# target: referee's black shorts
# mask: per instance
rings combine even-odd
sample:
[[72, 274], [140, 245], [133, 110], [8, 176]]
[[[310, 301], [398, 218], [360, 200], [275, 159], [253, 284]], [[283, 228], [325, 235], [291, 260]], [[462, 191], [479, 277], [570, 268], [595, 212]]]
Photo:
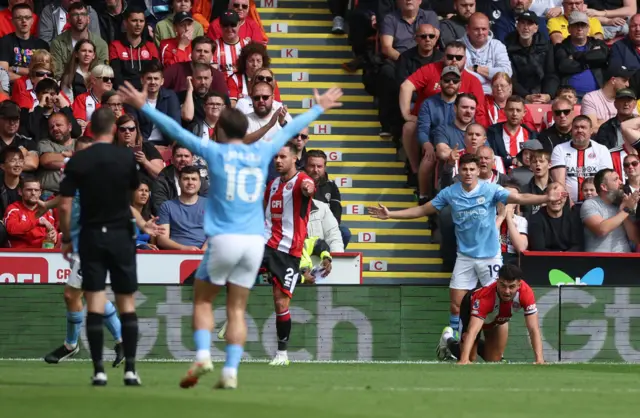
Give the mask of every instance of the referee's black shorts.
[[138, 290], [136, 259], [136, 249], [131, 227], [87, 227], [81, 229], [79, 240], [79, 254], [83, 278], [82, 287], [84, 291], [96, 292], [105, 290], [107, 274], [108, 272], [110, 277], [111, 288], [115, 294], [133, 294]]

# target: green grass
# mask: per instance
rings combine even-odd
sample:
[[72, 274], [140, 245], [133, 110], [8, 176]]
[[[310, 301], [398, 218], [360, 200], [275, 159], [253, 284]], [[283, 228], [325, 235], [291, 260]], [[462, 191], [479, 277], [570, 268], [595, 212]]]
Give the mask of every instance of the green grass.
[[247, 417], [300, 418], [385, 417], [440, 417], [507, 418], [530, 417], [594, 418], [637, 416], [640, 405], [640, 366], [589, 364], [535, 366], [510, 364], [459, 366], [443, 364], [293, 364], [287, 368], [271, 368], [265, 364], [253, 363], [242, 364], [239, 376], [239, 389], [235, 391], [215, 391], [211, 389], [218, 376], [220, 365], [216, 364], [216, 371], [202, 379], [198, 386], [187, 391], [178, 388], [178, 381], [189, 365], [185, 363], [142, 363], [138, 366], [144, 387], [124, 387], [121, 380], [122, 370], [108, 370], [110, 381], [106, 388], [94, 388], [89, 385], [91, 367], [89, 362], [68, 362], [53, 366], [37, 362], [19, 362], [1, 361], [0, 366], [0, 416], [10, 418], [82, 418]]

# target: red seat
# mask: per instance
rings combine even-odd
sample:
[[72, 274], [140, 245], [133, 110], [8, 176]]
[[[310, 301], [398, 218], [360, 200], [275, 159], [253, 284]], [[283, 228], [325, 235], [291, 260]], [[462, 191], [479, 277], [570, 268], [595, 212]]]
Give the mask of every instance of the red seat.
[[531, 115], [534, 121], [537, 130], [540, 130], [542, 123], [543, 119], [547, 113], [551, 110], [551, 105], [547, 104], [528, 104], [526, 106], [528, 111]]
[[165, 166], [169, 166], [171, 164], [172, 156], [172, 148], [167, 148], [166, 150], [160, 151], [160, 153], [165, 164]]

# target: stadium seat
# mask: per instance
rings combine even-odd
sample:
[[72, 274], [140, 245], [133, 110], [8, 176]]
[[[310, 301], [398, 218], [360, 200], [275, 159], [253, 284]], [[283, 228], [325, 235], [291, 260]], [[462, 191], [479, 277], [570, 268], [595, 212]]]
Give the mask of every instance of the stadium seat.
[[542, 124], [543, 117], [551, 110], [551, 105], [547, 104], [527, 104], [527, 110], [531, 115], [534, 121], [536, 129], [539, 131]]
[[160, 151], [160, 153], [165, 164], [165, 166], [169, 166], [171, 164], [172, 154], [172, 148], [167, 148], [166, 150]]

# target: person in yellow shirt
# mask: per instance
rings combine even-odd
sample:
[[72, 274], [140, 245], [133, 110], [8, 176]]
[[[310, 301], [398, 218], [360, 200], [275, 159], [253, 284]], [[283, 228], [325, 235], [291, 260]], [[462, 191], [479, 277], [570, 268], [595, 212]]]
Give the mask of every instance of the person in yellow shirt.
[[[547, 27], [552, 44], [557, 44], [561, 42], [569, 36], [568, 25], [568, 17], [572, 11], [576, 11], [585, 12], [587, 8], [583, 0], [563, 0], [563, 4], [564, 14], [550, 19], [547, 22]], [[593, 37], [600, 40], [604, 39], [604, 31], [602, 25], [598, 19], [590, 16], [589, 21], [590, 30], [588, 36]]]

